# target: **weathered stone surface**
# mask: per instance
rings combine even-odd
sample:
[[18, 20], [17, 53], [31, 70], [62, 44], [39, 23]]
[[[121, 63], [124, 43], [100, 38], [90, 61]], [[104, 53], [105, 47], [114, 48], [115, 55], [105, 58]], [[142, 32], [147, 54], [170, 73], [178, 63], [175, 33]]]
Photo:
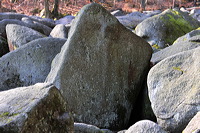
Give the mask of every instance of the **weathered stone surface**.
[[143, 11], [143, 14], [145, 14], [151, 17], [155, 15], [157, 15], [163, 12], [160, 10], [155, 10], [153, 11]]
[[0, 36], [0, 57], [1, 57], [7, 53], [9, 52], [8, 44], [6, 40], [5, 38], [4, 40], [4, 38]]
[[182, 133], [199, 133], [200, 131], [200, 112], [198, 112], [191, 120], [184, 130], [183, 131]]
[[132, 13], [122, 16], [117, 16], [117, 18], [121, 24], [122, 24], [126, 27], [130, 28], [134, 28], [140, 23], [144, 20], [150, 17], [150, 16], [143, 14], [139, 12], [132, 12]]
[[136, 123], [128, 129], [125, 133], [167, 133], [167, 132], [163, 130], [160, 126], [153, 122], [148, 120], [142, 120]]
[[28, 17], [24, 17], [20, 20], [26, 23], [28, 23], [33, 24], [33, 20], [32, 20]]
[[60, 19], [55, 21], [56, 24], [61, 24], [66, 25], [71, 23], [72, 21], [72, 19], [73, 21], [75, 17], [70, 15], [68, 15]]
[[5, 12], [7, 13], [3, 12], [5, 13], [0, 13], [0, 20], [7, 19], [8, 19], [23, 20], [21, 19], [25, 17], [37, 22], [38, 22], [49, 27], [53, 28], [55, 25], [54, 21], [50, 19], [38, 17], [36, 16], [29, 16], [22, 14], [11, 12]]
[[9, 24], [17, 24], [19, 25], [28, 27], [33, 29], [39, 32], [48, 36], [50, 33], [52, 29], [46, 26], [36, 22], [34, 22], [34, 24], [24, 22], [19, 20], [13, 19], [5, 19], [1, 21], [0, 22], [0, 36], [4, 37], [5, 39], [6, 37], [6, 25]]
[[149, 95], [151, 103], [152, 108], [157, 118], [158, 124], [162, 127], [167, 131], [172, 132], [181, 132], [185, 127], [193, 116], [200, 110], [200, 73], [200, 46], [198, 48], [180, 53], [169, 57], [163, 60], [154, 66], [150, 71], [148, 75], [148, 80], [147, 80], [149, 91]]
[[124, 133], [128, 130], [120, 130], [122, 131], [118, 131], [117, 133]]
[[198, 9], [192, 9], [190, 12], [190, 16], [191, 16], [195, 19], [199, 21], [200, 19], [200, 10]]
[[30, 132], [39, 133], [43, 132], [60, 133], [73, 133], [73, 119], [68, 109], [67, 104], [56, 87], [50, 84], [46, 83], [39, 83], [32, 86], [26, 87], [17, 88], [6, 91], [0, 92], [0, 133], [25, 133]]
[[196, 36], [195, 36], [187, 40], [181, 41], [181, 39], [177, 39], [178, 41], [172, 45], [161, 50], [153, 54], [152, 57], [151, 61], [154, 65], [155, 64], [166, 58], [181, 52], [189, 50], [196, 48], [200, 46], [200, 41], [199, 43], [200, 37], [200, 35]]
[[54, 28], [56, 25], [54, 21], [54, 20], [47, 18], [43, 18], [36, 16], [29, 16], [30, 19], [34, 21], [42, 24], [48, 26], [46, 27]]
[[196, 42], [200, 42], [199, 39], [200, 41], [199, 35], [200, 37], [200, 29], [199, 28], [194, 30], [193, 30], [190, 32], [180, 37], [174, 41], [173, 45], [177, 43], [186, 42], [184, 41]]
[[52, 61], [56, 54], [59, 53], [62, 46], [66, 41], [65, 39], [53, 38], [48, 37], [50, 38], [44, 38], [35, 40], [28, 43], [20, 48], [13, 51], [0, 58], [0, 87], [0, 91], [18, 87], [32, 85], [39, 82], [44, 82], [44, 81], [50, 70], [51, 64]]
[[30, 28], [24, 26], [13, 24], [8, 24], [6, 27], [6, 29], [7, 39], [10, 51], [12, 51], [18, 48], [31, 41], [39, 38], [43, 38], [45, 36], [40, 33]]
[[101, 6], [95, 3], [84, 6], [74, 21], [70, 30], [68, 40], [62, 48], [61, 52], [57, 55], [53, 61], [51, 71], [46, 80], [46, 81], [53, 82], [61, 91], [65, 99], [69, 101], [70, 107], [74, 114], [76, 123], [77, 122], [92, 124], [101, 128], [116, 129], [116, 128], [121, 129], [127, 124], [133, 107], [133, 103], [136, 99], [145, 75], [149, 65], [149, 60], [151, 57], [152, 50], [148, 43], [134, 34], [118, 22], [118, 20]]
[[29, 17], [26, 15], [12, 12], [5, 12], [7, 13], [3, 12], [5, 13], [0, 13], [0, 20], [7, 19], [15, 19], [20, 20], [24, 17]]
[[64, 27], [66, 26], [62, 24], [58, 24], [58, 26], [57, 24], [51, 32], [50, 35], [51, 37], [60, 38], [67, 38], [68, 36], [68, 34], [70, 27]]
[[73, 133], [102, 133], [103, 131], [99, 128], [95, 126], [83, 123], [74, 123], [74, 130], [75, 132]]
[[140, 23], [136, 28], [136, 34], [141, 37], [143, 38], [151, 44], [155, 50], [164, 48], [170, 45], [179, 37], [199, 27], [200, 27], [200, 22], [199, 22], [191, 17], [186, 13], [180, 12], [182, 11], [168, 9], [160, 14], [147, 19]]

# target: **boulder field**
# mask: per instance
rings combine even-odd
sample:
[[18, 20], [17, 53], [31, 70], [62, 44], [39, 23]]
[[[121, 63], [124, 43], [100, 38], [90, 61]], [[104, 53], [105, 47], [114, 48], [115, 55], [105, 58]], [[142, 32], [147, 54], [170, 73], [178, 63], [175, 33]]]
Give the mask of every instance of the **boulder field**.
[[200, 106], [200, 32], [199, 28], [200, 24], [198, 17], [200, 12], [196, 11], [188, 12], [184, 10], [172, 9], [168, 9], [164, 11], [158, 11], [133, 12], [129, 14], [125, 14], [119, 10], [111, 13], [95, 2], [85, 6], [81, 9], [76, 17], [72, 16], [66, 16], [56, 21], [49, 19], [15, 13], [0, 13], [0, 133], [25, 133], [30, 132], [39, 133], [43, 132], [60, 133], [181, 133], [196, 133], [200, 131], [200, 122], [199, 118]]

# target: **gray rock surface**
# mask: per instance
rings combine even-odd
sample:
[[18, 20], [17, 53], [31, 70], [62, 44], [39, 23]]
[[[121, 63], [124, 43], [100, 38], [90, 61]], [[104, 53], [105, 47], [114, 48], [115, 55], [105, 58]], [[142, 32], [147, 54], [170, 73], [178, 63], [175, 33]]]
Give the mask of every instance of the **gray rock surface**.
[[74, 123], [74, 133], [102, 133], [103, 131], [99, 128], [95, 126], [83, 123]]
[[51, 32], [50, 35], [51, 37], [60, 38], [67, 38], [68, 36], [68, 34], [70, 27], [66, 27], [66, 26], [62, 24], [58, 24], [58, 26], [57, 24]]
[[149, 95], [151, 103], [152, 108], [157, 118], [158, 124], [162, 127], [167, 131], [172, 132], [181, 132], [185, 127], [193, 116], [200, 110], [200, 82], [200, 46], [198, 48], [191, 50], [179, 53], [173, 56], [168, 57], [157, 64], [151, 69], [148, 75], [147, 84], [148, 82]]
[[1, 21], [0, 22], [0, 36], [4, 37], [5, 39], [6, 37], [6, 25], [9, 24], [17, 24], [19, 25], [28, 27], [33, 29], [47, 36], [49, 35], [52, 29], [46, 26], [36, 22], [33, 24], [24, 22], [19, 20], [13, 19], [5, 19]]
[[200, 27], [200, 22], [199, 22], [191, 17], [186, 13], [184, 13], [178, 10], [173, 10], [169, 9], [167, 10], [166, 10], [160, 14], [147, 19], [140, 23], [136, 28], [136, 34], [144, 39], [151, 44], [155, 51], [158, 49], [162, 49], [172, 44], [178, 37], [182, 36], [191, 31], [199, 27]]
[[22, 87], [0, 92], [0, 133], [25, 133], [29, 132], [36, 133], [46, 132], [57, 133], [73, 133], [73, 119], [71, 114], [68, 109], [67, 104], [56, 87], [50, 84], [46, 83], [39, 83], [32, 86]]
[[3, 12], [5, 13], [0, 13], [0, 21], [4, 19], [15, 19], [20, 20], [24, 17], [29, 17], [26, 15], [12, 12]]
[[183, 131], [182, 133], [199, 133], [200, 131], [200, 112], [198, 112], [191, 120]]
[[180, 41], [178, 41], [172, 45], [161, 50], [153, 54], [152, 57], [151, 61], [154, 65], [155, 64], [166, 58], [181, 52], [189, 50], [196, 48], [200, 46], [200, 35], [197, 36], [195, 36], [187, 40], [183, 41], [179, 40], [181, 39], [176, 39]]
[[5, 13], [0, 13], [0, 20], [7, 19], [8, 19], [23, 20], [21, 19], [25, 17], [37, 22], [38, 22], [51, 28], [53, 28], [55, 25], [54, 21], [50, 19], [38, 17], [36, 16], [29, 16], [22, 14], [11, 12], [3, 12]]
[[41, 38], [43, 39], [38, 39], [30, 42], [19, 49], [17, 49], [7, 54], [0, 58], [0, 87], [0, 91], [18, 87], [32, 85], [39, 82], [44, 82], [45, 79], [49, 72], [51, 68], [51, 63], [56, 54], [59, 53], [61, 48], [66, 41], [65, 39], [53, 38]]
[[153, 11], [143, 11], [143, 14], [145, 14], [151, 17], [155, 15], [157, 15], [163, 12], [160, 10], [155, 10]]
[[97, 126], [101, 128], [116, 129], [121, 129], [127, 124], [133, 107], [133, 103], [137, 97], [149, 65], [149, 60], [151, 57], [152, 50], [148, 43], [134, 34], [118, 22], [117, 19], [102, 7], [96, 3], [92, 3], [83, 7], [74, 21], [70, 30], [68, 39], [62, 48], [61, 52], [57, 55], [53, 61], [51, 71], [47, 77], [46, 81], [54, 83], [60, 90], [65, 99], [69, 102], [71, 110], [73, 111], [75, 120], [77, 122], [86, 123]]
[[68, 15], [60, 19], [55, 21], [55, 24], [61, 24], [66, 25], [71, 23], [72, 21], [72, 19], [73, 21], [75, 17], [70, 15]]
[[0, 57], [1, 57], [10, 51], [9, 50], [8, 44], [5, 38], [4, 38], [0, 36]]
[[123, 16], [119, 16], [115, 17], [119, 20], [119, 22], [125, 26], [126, 27], [130, 28], [134, 28], [140, 23], [144, 20], [150, 17], [151, 16], [149, 16], [145, 14], [143, 14], [139, 12], [133, 12], [131, 13]]
[[125, 133], [167, 133], [167, 132], [163, 130], [160, 126], [153, 122], [148, 120], [142, 120], [136, 123], [128, 129]]
[[30, 28], [24, 26], [13, 24], [8, 24], [6, 27], [6, 29], [7, 39], [10, 51], [14, 50], [24, 45], [25, 44], [26, 44], [31, 41], [36, 39], [45, 37], [45, 36], [38, 32]]

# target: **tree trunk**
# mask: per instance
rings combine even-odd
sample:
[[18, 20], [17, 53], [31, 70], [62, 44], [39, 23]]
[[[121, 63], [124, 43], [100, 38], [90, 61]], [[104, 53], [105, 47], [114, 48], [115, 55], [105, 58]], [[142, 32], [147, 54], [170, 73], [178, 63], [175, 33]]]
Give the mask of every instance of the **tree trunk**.
[[146, 4], [146, 0], [141, 0], [141, 10], [144, 11], [145, 9]]
[[54, 0], [54, 4], [52, 14], [54, 18], [58, 18], [59, 14], [58, 12], [59, 4], [59, 0]]
[[44, 0], [45, 11], [44, 16], [45, 14], [45, 18], [50, 18], [50, 15], [51, 13], [49, 9], [49, 0]]

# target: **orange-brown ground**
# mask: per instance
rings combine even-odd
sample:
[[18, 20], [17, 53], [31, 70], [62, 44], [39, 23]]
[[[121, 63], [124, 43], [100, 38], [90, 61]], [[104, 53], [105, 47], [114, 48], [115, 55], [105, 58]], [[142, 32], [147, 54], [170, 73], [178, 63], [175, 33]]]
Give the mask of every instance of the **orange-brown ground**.
[[[0, 12], [4, 12], [15, 11], [18, 13], [20, 13], [28, 15], [35, 15], [39, 16], [39, 12], [43, 9], [44, 9], [44, 5], [43, 0], [17, 0], [17, 2], [13, 3], [10, 2], [10, 0], [2, 0], [2, 7], [0, 8]], [[89, 3], [89, 0], [78, 0], [77, 5], [76, 5], [73, 3], [72, 2], [68, 3], [63, 0], [60, 0], [59, 8], [59, 12], [65, 15], [71, 14], [73, 15], [77, 13], [77, 11], [79, 11], [81, 7]], [[122, 9], [127, 12], [138, 11], [140, 10], [139, 0], [136, 1], [139, 1], [134, 3], [120, 2], [116, 2], [114, 6], [114, 3], [110, 0], [106, 0], [107, 2], [107, 4], [101, 4], [109, 10], [113, 10], [121, 8]], [[146, 10], [152, 10], [161, 9], [163, 10], [171, 7], [172, 6], [172, 2], [165, 2], [161, 0], [157, 0], [161, 2], [158, 2], [154, 0], [148, 0], [148, 3], [146, 7]], [[184, 6], [187, 7], [193, 6], [192, 5], [191, 1], [190, 3], [182, 3], [180, 4]], [[54, 0], [50, 0], [50, 3], [52, 9], [53, 1]]]

